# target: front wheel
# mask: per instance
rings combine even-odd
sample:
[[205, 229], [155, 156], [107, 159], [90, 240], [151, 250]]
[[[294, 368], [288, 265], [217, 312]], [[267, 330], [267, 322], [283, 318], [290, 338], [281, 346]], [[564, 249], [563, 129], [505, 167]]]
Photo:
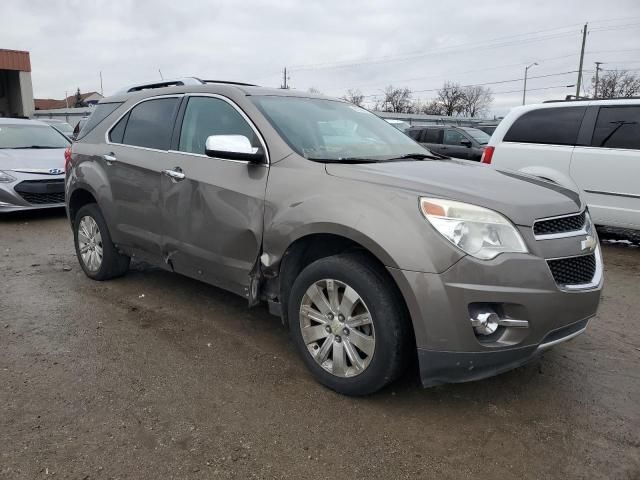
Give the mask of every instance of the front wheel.
[[345, 254], [320, 259], [307, 266], [295, 280], [289, 299], [288, 315], [292, 337], [306, 365], [319, 382], [336, 391], [348, 395], [365, 395], [375, 392], [397, 378], [405, 366], [408, 355], [408, 321], [406, 310], [398, 293], [380, 268], [364, 255]]
[[76, 253], [81, 267], [87, 276], [95, 280], [106, 280], [123, 275], [129, 269], [130, 258], [119, 253], [112, 241], [105, 221], [97, 204], [93, 203], [81, 207], [74, 218], [74, 238]]

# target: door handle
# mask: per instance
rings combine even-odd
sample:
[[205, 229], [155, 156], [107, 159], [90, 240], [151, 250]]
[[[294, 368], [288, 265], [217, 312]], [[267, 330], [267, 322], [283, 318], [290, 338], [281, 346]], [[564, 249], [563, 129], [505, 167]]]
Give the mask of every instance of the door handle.
[[116, 157], [113, 153], [108, 153], [110, 154], [103, 154], [102, 157], [108, 164], [111, 164], [117, 162], [117, 158]]
[[167, 169], [162, 171], [162, 173], [171, 178], [171, 179], [176, 181], [180, 181], [186, 178], [186, 175], [181, 171], [183, 170], [179, 167], [174, 167], [174, 169]]

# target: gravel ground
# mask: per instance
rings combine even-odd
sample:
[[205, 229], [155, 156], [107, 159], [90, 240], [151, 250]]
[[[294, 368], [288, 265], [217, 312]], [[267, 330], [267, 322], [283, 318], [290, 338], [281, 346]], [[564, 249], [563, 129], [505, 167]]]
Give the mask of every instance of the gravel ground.
[[614, 244], [604, 246], [606, 284], [600, 311], [585, 334], [546, 353], [541, 360], [486, 381], [422, 389], [411, 371], [400, 382], [364, 400], [339, 396], [314, 382], [299, 360], [280, 322], [261, 307], [247, 310], [244, 299], [184, 277], [138, 265], [122, 279], [98, 284], [84, 277], [73, 254], [71, 231], [62, 211], [0, 217], [0, 479], [67, 478], [71, 479], [332, 478], [491, 478], [543, 478], [640, 479], [640, 248]]

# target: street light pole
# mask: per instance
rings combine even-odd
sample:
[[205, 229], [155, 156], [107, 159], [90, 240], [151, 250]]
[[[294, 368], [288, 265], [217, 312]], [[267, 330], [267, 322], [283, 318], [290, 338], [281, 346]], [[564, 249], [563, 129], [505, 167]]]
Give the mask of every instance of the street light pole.
[[527, 80], [529, 67], [530, 68], [534, 66], [536, 66], [539, 64], [535, 62], [525, 67], [524, 83], [523, 92], [523, 96], [522, 105], [525, 105], [526, 97]]

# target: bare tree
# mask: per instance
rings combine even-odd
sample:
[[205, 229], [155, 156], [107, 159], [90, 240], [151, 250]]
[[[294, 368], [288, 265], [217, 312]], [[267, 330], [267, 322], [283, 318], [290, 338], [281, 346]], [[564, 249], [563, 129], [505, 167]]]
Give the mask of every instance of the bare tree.
[[452, 116], [460, 113], [463, 107], [464, 91], [462, 87], [457, 83], [447, 81], [437, 93], [437, 103], [441, 106], [443, 115]]
[[323, 95], [323, 91], [322, 93], [318, 88], [314, 87], [310, 87], [308, 90], [309, 93], [319, 95]]
[[469, 117], [477, 117], [488, 113], [491, 104], [493, 100], [493, 96], [490, 88], [479, 86], [468, 86], [463, 89], [460, 108], [459, 112], [463, 115]]
[[[632, 97], [640, 94], [640, 77], [625, 70], [610, 70], [599, 77], [597, 92], [598, 98]], [[595, 91], [595, 75], [592, 79], [592, 87]]]
[[444, 115], [444, 109], [441, 103], [436, 100], [432, 100], [425, 104], [421, 105], [420, 112], [429, 115]]
[[384, 89], [384, 98], [378, 108], [385, 112], [402, 113], [413, 113], [413, 108], [412, 95], [410, 90], [407, 88], [394, 88], [391, 84]]
[[358, 106], [362, 106], [365, 97], [360, 90], [356, 89], [349, 89], [346, 93], [342, 98], [342, 99], [351, 103]]

